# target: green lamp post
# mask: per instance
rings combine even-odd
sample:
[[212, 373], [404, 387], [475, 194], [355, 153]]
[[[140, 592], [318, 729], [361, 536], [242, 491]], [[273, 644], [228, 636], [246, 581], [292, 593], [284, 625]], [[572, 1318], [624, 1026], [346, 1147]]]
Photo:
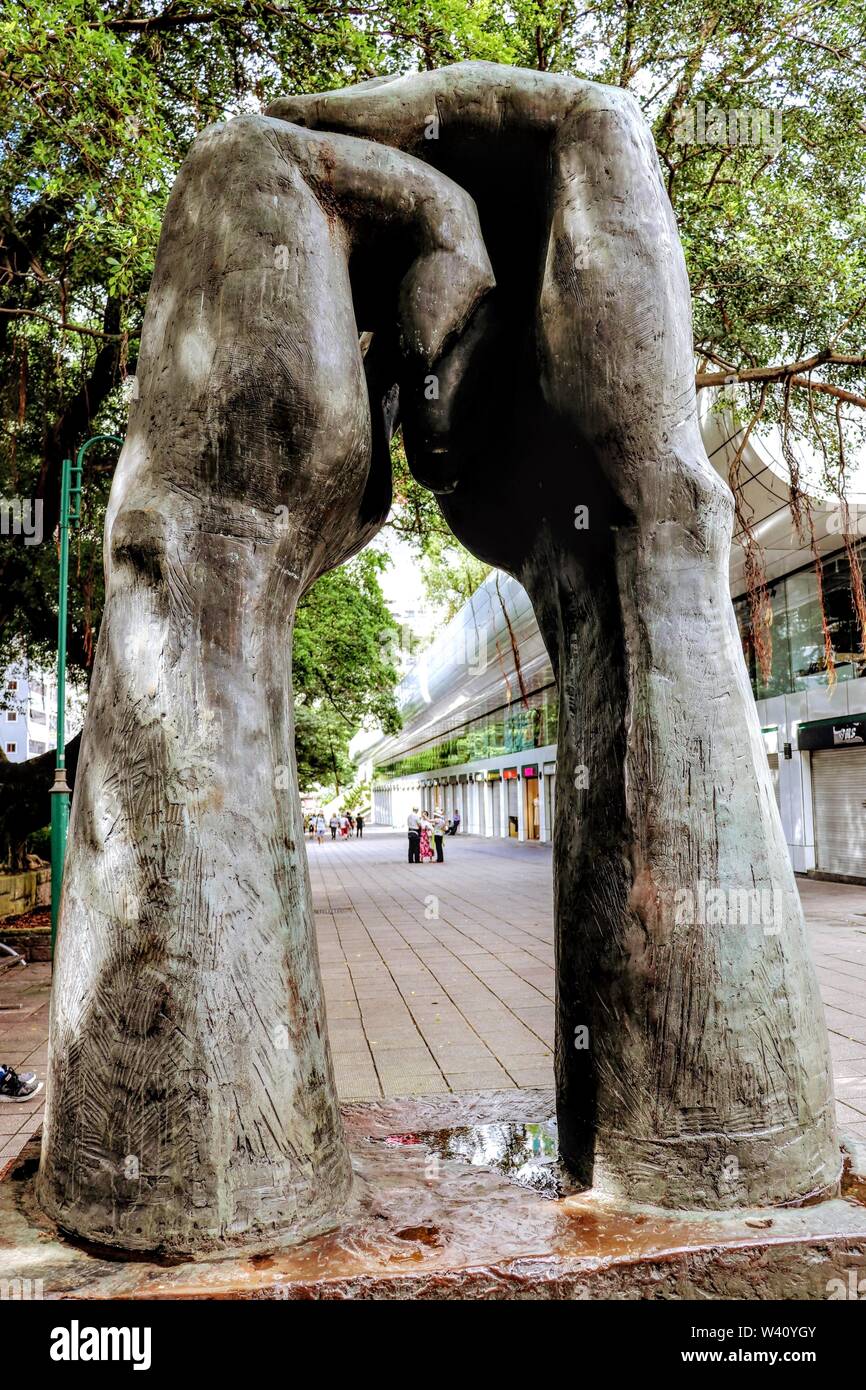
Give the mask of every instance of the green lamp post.
[[60, 548], [59, 567], [58, 639], [57, 662], [57, 744], [54, 783], [51, 794], [51, 949], [53, 958], [58, 923], [69, 814], [70, 790], [66, 779], [65, 756], [65, 696], [69, 546], [69, 530], [80, 527], [83, 460], [89, 446], [102, 441], [124, 444], [122, 438], [113, 435], [99, 434], [86, 440], [79, 448], [74, 466], [70, 458], [63, 459], [62, 467], [59, 536]]

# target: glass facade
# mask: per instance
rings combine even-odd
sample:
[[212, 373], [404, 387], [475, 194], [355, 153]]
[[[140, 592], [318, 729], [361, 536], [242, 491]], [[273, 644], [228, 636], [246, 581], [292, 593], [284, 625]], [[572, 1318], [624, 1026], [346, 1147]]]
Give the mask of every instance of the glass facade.
[[558, 698], [555, 685], [549, 685], [529, 695], [526, 704], [514, 702], [491, 711], [463, 724], [457, 724], [429, 737], [394, 761], [377, 765], [375, 775], [379, 779], [404, 776], [531, 750], [556, 743], [558, 722]]
[[[736, 600], [734, 606], [747, 666], [756, 700], [828, 684], [817, 579], [813, 566], [770, 583], [769, 590], [772, 612], [770, 631], [772, 658], [768, 680], [763, 678], [757, 658], [747, 596]], [[846, 551], [842, 551], [823, 559], [824, 604], [833, 645], [836, 680], [843, 681], [866, 675], [866, 656], [860, 648], [860, 633], [851, 590], [850, 567]], [[861, 541], [856, 546], [862, 564], [866, 559], [866, 543]]]

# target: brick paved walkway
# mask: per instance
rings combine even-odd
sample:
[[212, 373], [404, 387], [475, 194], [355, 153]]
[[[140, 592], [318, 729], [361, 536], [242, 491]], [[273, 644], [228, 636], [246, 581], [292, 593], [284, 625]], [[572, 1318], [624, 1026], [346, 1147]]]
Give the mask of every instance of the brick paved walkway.
[[[405, 837], [375, 831], [364, 841], [311, 846], [310, 858], [329, 1022], [340, 1094], [345, 1099], [368, 1099], [383, 1095], [422, 1094], [475, 1087], [552, 1085], [553, 992], [551, 847], [466, 837], [446, 840], [446, 865], [410, 866], [403, 861]], [[798, 879], [830, 1027], [840, 1125], [866, 1140], [866, 887]]]
[[[0, 1063], [11, 1065], [18, 1071], [35, 1071], [43, 1078], [47, 1062], [48, 1016], [50, 981], [50, 965], [38, 963], [5, 971], [0, 977]], [[0, 1103], [0, 1170], [11, 1157], [16, 1157], [28, 1139], [41, 1125], [45, 1090], [32, 1103]]]
[[[340, 1095], [345, 1100], [499, 1087], [552, 1085], [553, 1003], [553, 955], [551, 913], [551, 859], [549, 847], [461, 837], [447, 839], [445, 865], [409, 866], [405, 861], [405, 837], [388, 832], [367, 831], [364, 840], [310, 845], [309, 853], [329, 1026]], [[831, 1034], [840, 1125], [866, 1140], [866, 888], [801, 880], [799, 884], [810, 929]], [[45, 1060], [48, 968], [37, 964], [0, 979], [0, 1004], [22, 1002], [22, 1012], [0, 1014], [0, 1058], [20, 1068], [42, 1070]], [[0, 1166], [39, 1124], [41, 1105], [0, 1105]]]
[[550, 851], [543, 846], [508, 844], [471, 837], [445, 838], [445, 864], [407, 865], [405, 836], [372, 832], [364, 840], [310, 847], [309, 852], [330, 1032], [341, 1097], [355, 1099], [499, 1087], [551, 1085], [553, 1032], [553, 955]]

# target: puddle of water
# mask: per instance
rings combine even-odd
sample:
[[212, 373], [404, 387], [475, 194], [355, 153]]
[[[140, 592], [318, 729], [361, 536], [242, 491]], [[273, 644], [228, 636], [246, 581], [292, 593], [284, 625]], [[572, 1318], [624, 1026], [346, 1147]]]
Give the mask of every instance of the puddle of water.
[[383, 1142], [392, 1146], [419, 1148], [443, 1158], [463, 1161], [473, 1166], [495, 1170], [518, 1185], [529, 1188], [546, 1197], [558, 1198], [574, 1190], [557, 1162], [557, 1132], [555, 1119], [541, 1123], [496, 1123], [391, 1135]]
[[396, 1239], [407, 1241], [416, 1241], [434, 1248], [438, 1248], [444, 1245], [444, 1239], [438, 1227], [428, 1224], [414, 1227], [406, 1227], [395, 1232]]

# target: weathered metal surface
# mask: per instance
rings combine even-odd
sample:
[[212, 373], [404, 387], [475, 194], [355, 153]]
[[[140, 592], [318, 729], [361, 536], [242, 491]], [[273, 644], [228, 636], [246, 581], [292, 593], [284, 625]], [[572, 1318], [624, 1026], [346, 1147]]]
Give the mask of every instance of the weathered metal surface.
[[432, 162], [473, 194], [497, 287], [437, 370], [449, 387], [436, 402], [401, 401], [409, 461], [418, 477], [440, 491], [440, 507], [457, 535], [473, 552], [519, 577], [529, 593], [560, 684], [555, 841], [558, 1113], [562, 1148], [575, 1175], [614, 1194], [676, 1207], [733, 1208], [835, 1190], [839, 1175], [829, 1054], [820, 999], [728, 591], [732, 497], [706, 457], [697, 423], [690, 295], [683, 254], [650, 133], [631, 94], [561, 76], [472, 63], [336, 92], [280, 99], [270, 110], [284, 119], [384, 141]]
[[834, 1290], [831, 1280], [859, 1279], [866, 1268], [866, 1209], [857, 1200], [835, 1200], [799, 1208], [680, 1214], [618, 1202], [594, 1192], [553, 1200], [524, 1188], [492, 1168], [436, 1156], [424, 1136], [448, 1126], [459, 1136], [476, 1127], [536, 1124], [553, 1107], [552, 1093], [505, 1092], [494, 1095], [351, 1105], [342, 1112], [356, 1176], [353, 1199], [337, 1230], [304, 1242], [192, 1261], [115, 1252], [63, 1237], [37, 1207], [32, 1188], [39, 1147], [35, 1143], [0, 1183], [0, 1279], [27, 1280], [44, 1298], [224, 1298], [228, 1299], [459, 1298], [560, 1299], [587, 1298], [827, 1298]]
[[[766, 1205], [836, 1188], [840, 1168], [823, 1016], [726, 586], [732, 500], [703, 453], [695, 410], [689, 291], [681, 249], [649, 133], [632, 98], [615, 88], [487, 64], [469, 64], [276, 105], [275, 119], [243, 116], [196, 140], [170, 198], [143, 333], [136, 400], [106, 522], [107, 596], [76, 789], [55, 985], [46, 1138], [38, 1189], [45, 1210], [81, 1236], [130, 1249], [207, 1250], [308, 1236], [337, 1223], [351, 1187], [328, 1050], [295, 777], [289, 659], [293, 608], [308, 584], [375, 534], [389, 504], [388, 436], [400, 414], [411, 465], [469, 548], [519, 577], [529, 590], [559, 678], [561, 701], [557, 786], [558, 1113], [561, 1151], [573, 1175], [601, 1191], [673, 1208]], [[757, 894], [757, 921], [716, 921], [694, 907], [709, 894]]]
[[336, 1222], [352, 1177], [339, 1122], [326, 1030], [295, 767], [291, 678], [292, 621], [297, 600], [320, 573], [360, 548], [383, 521], [391, 496], [383, 397], [372, 401], [353, 308], [350, 259], [380, 256], [387, 285], [382, 307], [406, 376], [424, 373], [492, 281], [472, 200], [432, 169], [395, 151], [352, 139], [306, 132], [264, 117], [245, 116], [209, 129], [195, 141], [170, 197], [148, 302], [128, 432], [113, 484], [106, 523], [106, 600], [76, 784], [53, 993], [48, 1098], [39, 1194], [45, 1209], [79, 1235], [133, 1249], [209, 1249], [291, 1235], [299, 1239]]

